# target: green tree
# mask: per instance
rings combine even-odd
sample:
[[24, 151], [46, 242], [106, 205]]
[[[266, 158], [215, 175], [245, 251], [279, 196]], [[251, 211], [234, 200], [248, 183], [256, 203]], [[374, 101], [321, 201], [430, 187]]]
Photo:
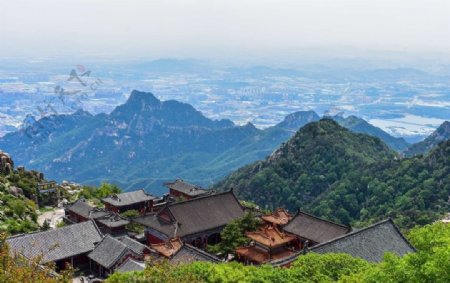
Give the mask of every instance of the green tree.
[[98, 188], [90, 186], [83, 186], [81, 191], [78, 197], [82, 197], [86, 199], [101, 199], [111, 195], [121, 193], [122, 191], [119, 187], [113, 184], [108, 183], [104, 182]]
[[46, 231], [50, 229], [51, 228], [49, 223], [47, 219], [45, 220], [44, 221], [42, 227], [41, 225], [41, 230], [44, 231]]
[[208, 246], [209, 251], [216, 254], [221, 254], [226, 257], [230, 254], [233, 254], [236, 248], [247, 244], [251, 241], [245, 236], [245, 232], [249, 231], [253, 231], [257, 229], [260, 224], [260, 220], [253, 215], [255, 214], [248, 212], [241, 218], [235, 220], [231, 222], [225, 227], [221, 233], [221, 242], [215, 245]]
[[122, 190], [117, 186], [113, 184], [106, 183], [102, 183], [98, 189], [97, 190], [96, 189], [94, 194], [96, 198], [100, 199], [114, 194], [118, 194], [122, 192]]

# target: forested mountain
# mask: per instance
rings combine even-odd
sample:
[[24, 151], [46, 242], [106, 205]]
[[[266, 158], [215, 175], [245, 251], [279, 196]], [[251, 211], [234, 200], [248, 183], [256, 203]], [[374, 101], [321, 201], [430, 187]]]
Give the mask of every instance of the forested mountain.
[[330, 118], [306, 125], [269, 157], [264, 160], [241, 168], [213, 187], [220, 190], [233, 188], [240, 198], [252, 201], [265, 208], [287, 207], [292, 210], [300, 209], [343, 223], [371, 222], [388, 216], [395, 217], [400, 225], [404, 227], [428, 223], [448, 210], [448, 197], [450, 193], [450, 142], [442, 143], [425, 157], [417, 157], [413, 159], [401, 159], [397, 153], [389, 149], [380, 139], [363, 134], [353, 133], [339, 125]]
[[446, 121], [441, 125], [428, 137], [424, 140], [420, 142], [414, 144], [407, 148], [404, 152], [405, 156], [412, 156], [426, 153], [439, 143], [443, 141], [446, 141], [450, 139], [450, 121]]
[[237, 145], [251, 136], [256, 136], [261, 132], [252, 125], [236, 126], [229, 120], [214, 121], [205, 117], [190, 105], [174, 101], [160, 101], [150, 93], [133, 91], [126, 103], [118, 107], [110, 114], [91, 115], [81, 111], [71, 115], [50, 116], [41, 119], [32, 131], [26, 130], [7, 135], [0, 140], [0, 146], [12, 154], [17, 163], [44, 171], [48, 177], [59, 180], [68, 179], [89, 183], [97, 183], [106, 180], [116, 183], [127, 189], [138, 187], [150, 187], [155, 181], [159, 185], [163, 181], [177, 176], [198, 181], [191, 172], [195, 170], [201, 171], [201, 167], [223, 152]]
[[[126, 190], [145, 188], [156, 194], [163, 192], [162, 183], [166, 181], [181, 178], [200, 185], [209, 186], [240, 167], [268, 156], [299, 129], [306, 124], [321, 119], [314, 111], [301, 111], [290, 114], [285, 119], [275, 126], [262, 130], [256, 128], [250, 123], [239, 127], [229, 120], [214, 121], [204, 116], [190, 105], [176, 101], [160, 101], [151, 93], [133, 91], [125, 104], [119, 106], [109, 114], [92, 115], [81, 110], [71, 115], [54, 115], [45, 117], [38, 121], [31, 118], [24, 130], [8, 134], [0, 139], [0, 146], [12, 154], [18, 164], [44, 172], [49, 178], [61, 181], [65, 179], [78, 182], [96, 185], [103, 181], [114, 183]], [[353, 118], [338, 118], [351, 129], [360, 132], [366, 132], [382, 138], [395, 148], [399, 148], [396, 139], [361, 119]]]
[[198, 184], [208, 185], [243, 165], [265, 157], [296, 131], [292, 127], [300, 127], [318, 117], [314, 112], [298, 112], [292, 115], [278, 127], [262, 130], [257, 129], [250, 123], [243, 126], [237, 126], [229, 120], [214, 121], [205, 117], [190, 105], [174, 101], [160, 101], [150, 93], [133, 91], [126, 103], [118, 107], [110, 114], [101, 114], [94, 116], [81, 110], [71, 115], [51, 115], [31, 124], [24, 130], [9, 134], [0, 139], [0, 146], [12, 154], [17, 163], [45, 172], [48, 177], [58, 180], [67, 179], [85, 183], [99, 183], [104, 180], [118, 184], [126, 190], [140, 187], [156, 189], [156, 194], [164, 181], [176, 178], [182, 178]]

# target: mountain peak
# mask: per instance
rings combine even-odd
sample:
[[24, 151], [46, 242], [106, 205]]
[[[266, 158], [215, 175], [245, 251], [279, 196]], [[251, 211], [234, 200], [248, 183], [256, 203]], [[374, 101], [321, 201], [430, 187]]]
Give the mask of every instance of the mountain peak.
[[449, 121], [445, 121], [424, 141], [437, 141], [434, 143], [450, 139], [450, 123]]
[[424, 140], [418, 143], [412, 145], [404, 151], [405, 156], [409, 157], [414, 155], [427, 153], [429, 151], [438, 144], [443, 141], [450, 140], [450, 121], [445, 121], [429, 136]]
[[130, 95], [126, 103], [127, 104], [137, 104], [146, 105], [159, 106], [162, 102], [157, 98], [150, 92], [142, 92], [137, 90], [133, 90]]
[[77, 110], [77, 111], [73, 113], [73, 116], [91, 116], [93, 115], [89, 112], [82, 109], [81, 109]]
[[151, 111], [161, 108], [162, 102], [151, 93], [149, 92], [142, 92], [137, 90], [133, 90], [130, 95], [127, 101], [123, 104], [115, 108], [115, 110], [111, 114], [112, 117], [128, 117], [134, 113]]
[[321, 119], [320, 118], [315, 112], [310, 110], [311, 111], [298, 111], [293, 113], [286, 116], [283, 121], [276, 125], [276, 127], [286, 129], [297, 131], [298, 129], [311, 122], [317, 121]]
[[[324, 118], [318, 121], [309, 123], [300, 129], [293, 137], [283, 144], [268, 157], [264, 160], [243, 167], [220, 182], [214, 188], [220, 190], [225, 188], [234, 187], [241, 198], [251, 200], [264, 207], [276, 207], [283, 206], [289, 209], [311, 205], [314, 200], [318, 201], [323, 197], [327, 197], [335, 183], [361, 169], [366, 169], [384, 162], [389, 162], [397, 156], [378, 138], [367, 135], [354, 133], [341, 126], [333, 120], [328, 118]], [[280, 186], [283, 192], [277, 191]], [[345, 217], [339, 220], [346, 221]]]
[[438, 128], [439, 131], [439, 129], [443, 130], [450, 131], [450, 121], [446, 121], [442, 123]]

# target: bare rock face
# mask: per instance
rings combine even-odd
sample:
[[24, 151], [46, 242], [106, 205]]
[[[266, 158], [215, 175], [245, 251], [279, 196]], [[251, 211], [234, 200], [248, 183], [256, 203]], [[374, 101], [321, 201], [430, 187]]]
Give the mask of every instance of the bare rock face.
[[24, 194], [22, 189], [18, 187], [14, 186], [10, 186], [12, 187], [9, 187], [8, 192], [17, 197]]
[[12, 160], [8, 154], [2, 151], [0, 151], [0, 173], [3, 174], [8, 175], [12, 173], [14, 168], [14, 164]]

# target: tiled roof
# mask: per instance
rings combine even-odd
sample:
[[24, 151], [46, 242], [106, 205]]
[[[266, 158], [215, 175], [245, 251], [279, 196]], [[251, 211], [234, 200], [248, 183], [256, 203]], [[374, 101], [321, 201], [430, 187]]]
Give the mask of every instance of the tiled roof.
[[125, 219], [124, 219], [118, 215], [113, 213], [111, 213], [109, 214], [97, 219], [98, 223], [111, 228], [124, 226], [130, 223], [131, 222]]
[[[162, 221], [157, 215], [158, 214], [147, 214], [147, 215], [133, 219], [132, 221], [138, 223], [156, 230], [169, 237], [175, 237], [175, 223], [171, 223], [166, 221]], [[178, 235], [180, 235], [179, 232]]]
[[88, 257], [102, 266], [109, 269], [123, 256], [128, 249], [125, 244], [109, 235], [106, 235], [103, 239], [88, 256]]
[[169, 258], [179, 251], [183, 245], [182, 241], [177, 237], [178, 238], [173, 238], [166, 242], [157, 244], [152, 244], [151, 247], [159, 253], [168, 258]]
[[[232, 191], [199, 197], [186, 201], [171, 204], [162, 209], [156, 214], [149, 215], [135, 219], [134, 221], [141, 224], [154, 229], [170, 237], [179, 236], [181, 237], [204, 231], [221, 227], [238, 218], [244, 216], [244, 210], [234, 195]], [[163, 220], [159, 215], [163, 213], [169, 213], [172, 219], [168, 221]], [[177, 224], [177, 229], [174, 228]]]
[[259, 243], [267, 247], [272, 248], [277, 247], [281, 245], [286, 244], [296, 239], [296, 236], [291, 234], [287, 233], [280, 232], [277, 228], [271, 225], [266, 225], [253, 232], [246, 232], [245, 235], [254, 241]]
[[296, 252], [292, 252], [289, 256], [283, 257], [276, 259], [274, 259], [268, 262], [269, 263], [274, 266], [279, 267], [289, 266], [292, 262], [294, 262], [297, 258], [303, 254], [304, 254], [304, 251], [298, 251]]
[[115, 206], [125, 206], [146, 201], [153, 200], [155, 199], [155, 197], [146, 193], [143, 189], [135, 191], [122, 193], [107, 197], [102, 199], [103, 202], [108, 203]]
[[188, 244], [184, 244], [173, 256], [170, 260], [171, 263], [176, 264], [186, 264], [191, 263], [197, 261], [204, 261], [216, 263], [221, 262], [221, 260], [215, 256]]
[[415, 250], [404, 237], [390, 218], [365, 228], [321, 244], [313, 247], [310, 250], [317, 253], [347, 253], [355, 257], [359, 257], [371, 262], [379, 262], [382, 260], [384, 253], [391, 252], [399, 256], [402, 256], [407, 253], [416, 251]]
[[198, 196], [209, 192], [208, 191], [198, 186], [190, 184], [178, 179], [174, 182], [168, 182], [164, 184], [164, 185], [170, 189], [177, 191], [190, 196]]
[[67, 211], [71, 211], [87, 219], [89, 218], [89, 214], [92, 210], [92, 218], [98, 218], [106, 215], [109, 214], [105, 211], [100, 210], [88, 204], [86, 201], [82, 200], [78, 200], [66, 208]]
[[245, 257], [254, 262], [261, 263], [269, 262], [271, 260], [277, 260], [288, 257], [294, 253], [292, 251], [285, 249], [279, 251], [271, 256], [270, 255], [267, 250], [262, 249], [262, 248], [255, 245], [256, 246], [252, 246], [240, 247], [235, 250], [237, 255], [241, 257]]
[[340, 236], [344, 235], [350, 231], [350, 227], [339, 224], [299, 211], [295, 216], [288, 224], [283, 227], [283, 231], [284, 230], [288, 232], [299, 236], [302, 238], [313, 241], [317, 243], [325, 242]]
[[123, 272], [121, 273], [127, 272], [144, 270], [145, 268], [145, 264], [146, 263], [137, 261], [131, 258], [129, 258], [114, 271], [116, 272]]
[[87, 221], [85, 222], [79, 223], [52, 230], [16, 236], [7, 239], [7, 242], [12, 252], [20, 253], [21, 254], [28, 258], [34, 258], [38, 256], [42, 256], [41, 263], [46, 263], [54, 261], [89, 252], [93, 250], [96, 243], [102, 241], [102, 236], [95, 224], [91, 221]]
[[288, 223], [292, 218], [292, 215], [288, 213], [285, 209], [279, 208], [272, 213], [268, 215], [264, 215], [261, 217], [264, 221], [278, 225], [284, 225]]
[[149, 250], [149, 247], [146, 246], [127, 236], [123, 237], [122, 236], [119, 240], [123, 243], [131, 250], [136, 254], [139, 255], [144, 255], [145, 250]]
[[119, 238], [115, 238], [107, 234], [102, 240], [88, 256], [93, 260], [99, 264], [106, 268], [110, 268], [128, 251], [132, 252], [138, 256], [144, 256], [144, 251], [150, 248], [126, 236]]

